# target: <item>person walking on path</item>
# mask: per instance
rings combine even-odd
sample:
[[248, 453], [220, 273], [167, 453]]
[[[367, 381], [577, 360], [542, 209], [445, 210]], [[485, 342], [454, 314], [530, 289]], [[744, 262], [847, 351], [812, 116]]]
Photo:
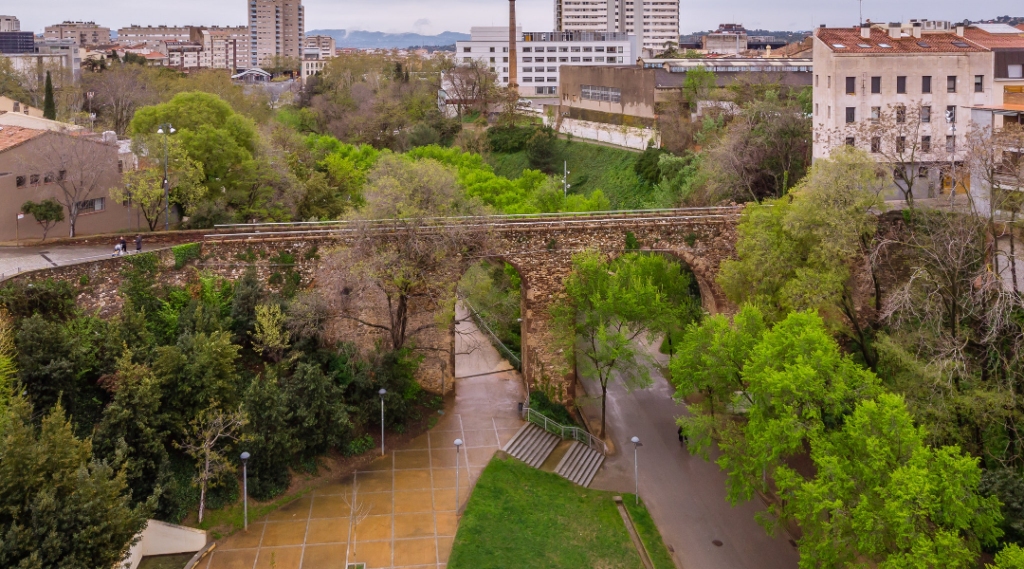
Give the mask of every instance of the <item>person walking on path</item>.
[[126, 238], [122, 236], [119, 241], [120, 249], [120, 254], [123, 255], [127, 255], [127, 243]]
[[140, 254], [142, 251], [142, 239], [141, 234], [137, 234], [135, 240], [136, 254]]
[[115, 239], [115, 246], [113, 254], [110, 256], [115, 257], [120, 255], [122, 245], [121, 245], [120, 241], [119, 241]]

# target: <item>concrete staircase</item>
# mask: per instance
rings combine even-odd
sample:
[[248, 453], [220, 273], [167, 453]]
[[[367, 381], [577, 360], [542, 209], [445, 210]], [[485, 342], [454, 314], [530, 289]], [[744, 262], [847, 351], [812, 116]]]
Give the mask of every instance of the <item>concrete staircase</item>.
[[[526, 423], [505, 446], [503, 450], [512, 456], [535, 468], [540, 468], [561, 441], [560, 437], [546, 431], [534, 423]], [[573, 440], [570, 446], [556, 466], [553, 472], [583, 487], [587, 488], [605, 459], [602, 453]]]
[[587, 488], [605, 459], [603, 454], [575, 440], [555, 469], [555, 473], [583, 487]]
[[503, 450], [512, 456], [535, 468], [539, 468], [562, 439], [558, 436], [550, 433], [533, 423], [526, 423], [505, 446]]

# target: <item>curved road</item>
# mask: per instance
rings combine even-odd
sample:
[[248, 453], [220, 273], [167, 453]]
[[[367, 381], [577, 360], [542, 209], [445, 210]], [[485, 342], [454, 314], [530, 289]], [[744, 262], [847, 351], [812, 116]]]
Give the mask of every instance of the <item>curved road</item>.
[[[691, 455], [680, 446], [674, 420], [685, 411], [672, 398], [674, 390], [656, 369], [652, 374], [656, 383], [650, 388], [629, 393], [618, 384], [610, 385], [607, 406], [607, 429], [618, 453], [609, 457], [590, 486], [599, 489], [632, 492], [634, 485], [633, 445], [629, 442], [632, 436], [638, 436], [644, 446], [639, 449], [639, 493], [646, 503], [665, 540], [683, 569], [796, 569], [799, 557], [797, 551], [789, 542], [789, 534], [780, 529], [772, 539], [755, 520], [755, 514], [765, 508], [758, 500], [731, 507], [726, 498], [725, 475], [716, 464]], [[585, 407], [596, 428], [600, 420], [600, 385], [584, 380], [588, 394], [599, 396]], [[667, 356], [658, 354], [659, 365], [667, 363]], [[717, 458], [717, 453], [710, 453], [711, 460]]]

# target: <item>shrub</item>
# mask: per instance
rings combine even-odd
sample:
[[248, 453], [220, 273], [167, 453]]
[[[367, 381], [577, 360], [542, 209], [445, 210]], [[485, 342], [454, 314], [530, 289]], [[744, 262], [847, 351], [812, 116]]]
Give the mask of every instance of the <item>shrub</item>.
[[189, 243], [172, 247], [172, 251], [175, 259], [175, 269], [181, 269], [191, 260], [199, 258], [201, 254], [201, 245], [198, 243]]
[[18, 281], [8, 285], [0, 289], [0, 305], [6, 310], [16, 322], [37, 314], [49, 320], [64, 321], [71, 319], [75, 314], [76, 310], [75, 303], [76, 292], [70, 282], [48, 279], [42, 282], [26, 283]]
[[487, 140], [489, 148], [494, 152], [505, 153], [512, 153], [519, 152], [525, 149], [536, 129], [529, 127], [499, 127], [495, 126], [487, 130]]
[[537, 390], [530, 393], [530, 408], [555, 421], [563, 425], [576, 425], [576, 422], [566, 408], [562, 405], [551, 401], [547, 395], [542, 391]]
[[362, 454], [374, 448], [375, 446], [375, 442], [369, 434], [365, 434], [361, 437], [355, 438], [347, 444], [342, 452], [346, 456], [353, 456]]

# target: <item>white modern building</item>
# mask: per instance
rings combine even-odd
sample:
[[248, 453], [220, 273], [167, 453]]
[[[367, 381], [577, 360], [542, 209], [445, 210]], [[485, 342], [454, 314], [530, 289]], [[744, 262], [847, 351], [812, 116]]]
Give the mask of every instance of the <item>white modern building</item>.
[[20, 31], [20, 22], [18, 18], [14, 16], [0, 15], [0, 32], [16, 32]]
[[500, 85], [510, 84], [510, 57], [516, 57], [518, 62], [518, 83], [520, 93], [524, 96], [558, 96], [559, 70], [562, 65], [599, 66], [629, 64], [633, 63], [639, 51], [638, 36], [615, 32], [524, 32], [518, 27], [517, 54], [509, 54], [509, 27], [472, 27], [470, 40], [456, 43], [456, 56], [458, 64], [468, 64], [475, 61], [485, 64], [496, 74]]
[[555, 30], [561, 32], [593, 32], [602, 31], [636, 35], [641, 38], [640, 43], [643, 48], [650, 51], [649, 56], [664, 51], [666, 42], [679, 43], [679, 0], [555, 0]]

